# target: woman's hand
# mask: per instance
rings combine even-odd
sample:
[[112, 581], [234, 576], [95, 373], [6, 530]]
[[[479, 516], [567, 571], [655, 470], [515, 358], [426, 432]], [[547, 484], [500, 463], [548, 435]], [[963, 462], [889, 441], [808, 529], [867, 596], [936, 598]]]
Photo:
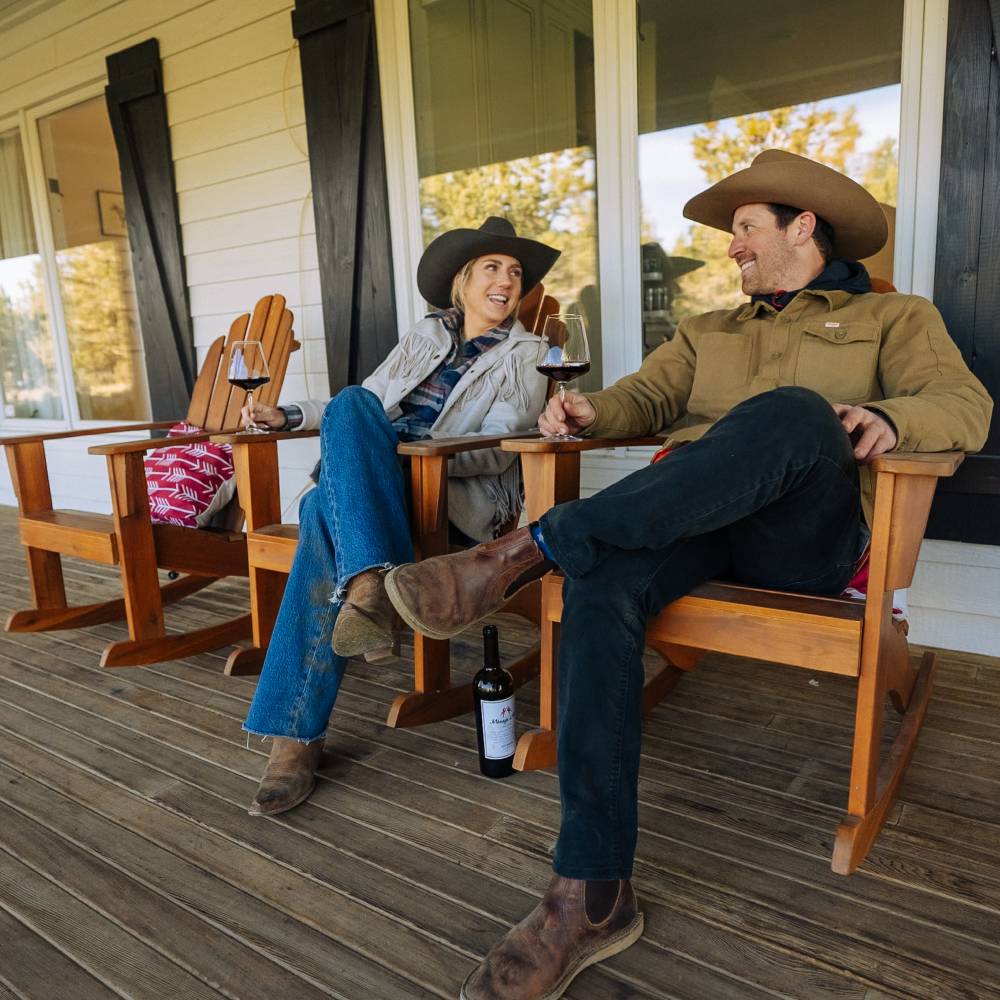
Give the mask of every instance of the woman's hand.
[[245, 403], [241, 410], [241, 422], [243, 427], [249, 429], [256, 426], [273, 430], [281, 430], [287, 424], [287, 417], [283, 410], [259, 402], [255, 400], [252, 413]]
[[584, 395], [568, 390], [565, 394], [565, 399], [561, 401], [558, 394], [553, 395], [539, 419], [538, 424], [543, 434], [549, 436], [560, 434], [575, 434], [591, 425], [596, 418], [596, 411], [594, 407]]

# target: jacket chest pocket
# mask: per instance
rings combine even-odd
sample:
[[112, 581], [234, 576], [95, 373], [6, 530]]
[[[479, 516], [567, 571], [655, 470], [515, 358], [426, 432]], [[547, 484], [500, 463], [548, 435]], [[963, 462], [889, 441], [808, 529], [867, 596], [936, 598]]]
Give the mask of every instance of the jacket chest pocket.
[[876, 374], [880, 329], [874, 324], [852, 322], [837, 326], [809, 325], [802, 331], [794, 378], [795, 385], [813, 389], [832, 402], [852, 402], [867, 401], [871, 396]]
[[746, 395], [746, 387], [749, 380], [752, 346], [750, 337], [720, 332], [705, 333], [698, 341], [695, 371], [688, 406], [689, 411], [697, 414], [710, 415], [724, 412]]

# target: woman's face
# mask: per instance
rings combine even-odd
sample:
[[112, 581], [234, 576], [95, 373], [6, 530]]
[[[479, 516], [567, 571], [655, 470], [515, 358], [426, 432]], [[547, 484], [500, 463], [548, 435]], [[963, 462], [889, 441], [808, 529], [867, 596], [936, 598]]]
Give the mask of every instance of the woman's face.
[[522, 279], [522, 266], [516, 258], [502, 254], [489, 254], [475, 260], [462, 293], [466, 315], [488, 322], [491, 327], [503, 321], [514, 311], [521, 297]]

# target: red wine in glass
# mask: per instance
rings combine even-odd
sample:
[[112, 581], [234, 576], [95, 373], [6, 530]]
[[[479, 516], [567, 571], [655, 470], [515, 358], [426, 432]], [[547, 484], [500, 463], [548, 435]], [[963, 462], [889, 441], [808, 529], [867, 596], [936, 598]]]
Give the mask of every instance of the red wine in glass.
[[[536, 356], [536, 370], [559, 384], [560, 399], [565, 400], [565, 383], [588, 373], [591, 367], [590, 353], [585, 323], [582, 315], [574, 313], [564, 313], [547, 316]], [[549, 440], [581, 440], [573, 434], [553, 435]]]
[[543, 363], [536, 365], [536, 371], [558, 383], [566, 383], [584, 375], [590, 371], [591, 365], [589, 361], [581, 362], [568, 362], [551, 364]]
[[[253, 392], [270, 381], [270, 375], [262, 347], [260, 341], [235, 341], [231, 346], [228, 376], [230, 384], [247, 392], [247, 406], [249, 413], [253, 414]], [[264, 429], [251, 422], [245, 429], [251, 432], [264, 432]]]
[[249, 393], [270, 382], [270, 379], [266, 377], [256, 377], [254, 378], [229, 378], [230, 384], [238, 387]]

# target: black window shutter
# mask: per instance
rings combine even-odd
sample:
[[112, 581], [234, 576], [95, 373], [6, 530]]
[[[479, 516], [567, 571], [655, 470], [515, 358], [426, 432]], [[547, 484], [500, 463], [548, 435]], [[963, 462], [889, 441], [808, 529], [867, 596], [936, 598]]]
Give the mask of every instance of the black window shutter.
[[[950, 0], [949, 13], [940, 190], [934, 300], [967, 363], [996, 401], [1000, 401], [1000, 76], [996, 49], [1000, 34], [1000, 0]], [[954, 478], [940, 482], [928, 528], [927, 537], [1000, 545], [1000, 405], [994, 412], [989, 438], [980, 455], [968, 456]]]
[[150, 39], [107, 57], [108, 85], [105, 90], [110, 119], [118, 153], [153, 419], [170, 419], [186, 413], [195, 379], [195, 361], [170, 142], [157, 39]]
[[328, 370], [331, 393], [365, 378], [397, 342], [383, 135], [371, 0], [298, 0], [292, 15], [293, 33], [299, 39]]

